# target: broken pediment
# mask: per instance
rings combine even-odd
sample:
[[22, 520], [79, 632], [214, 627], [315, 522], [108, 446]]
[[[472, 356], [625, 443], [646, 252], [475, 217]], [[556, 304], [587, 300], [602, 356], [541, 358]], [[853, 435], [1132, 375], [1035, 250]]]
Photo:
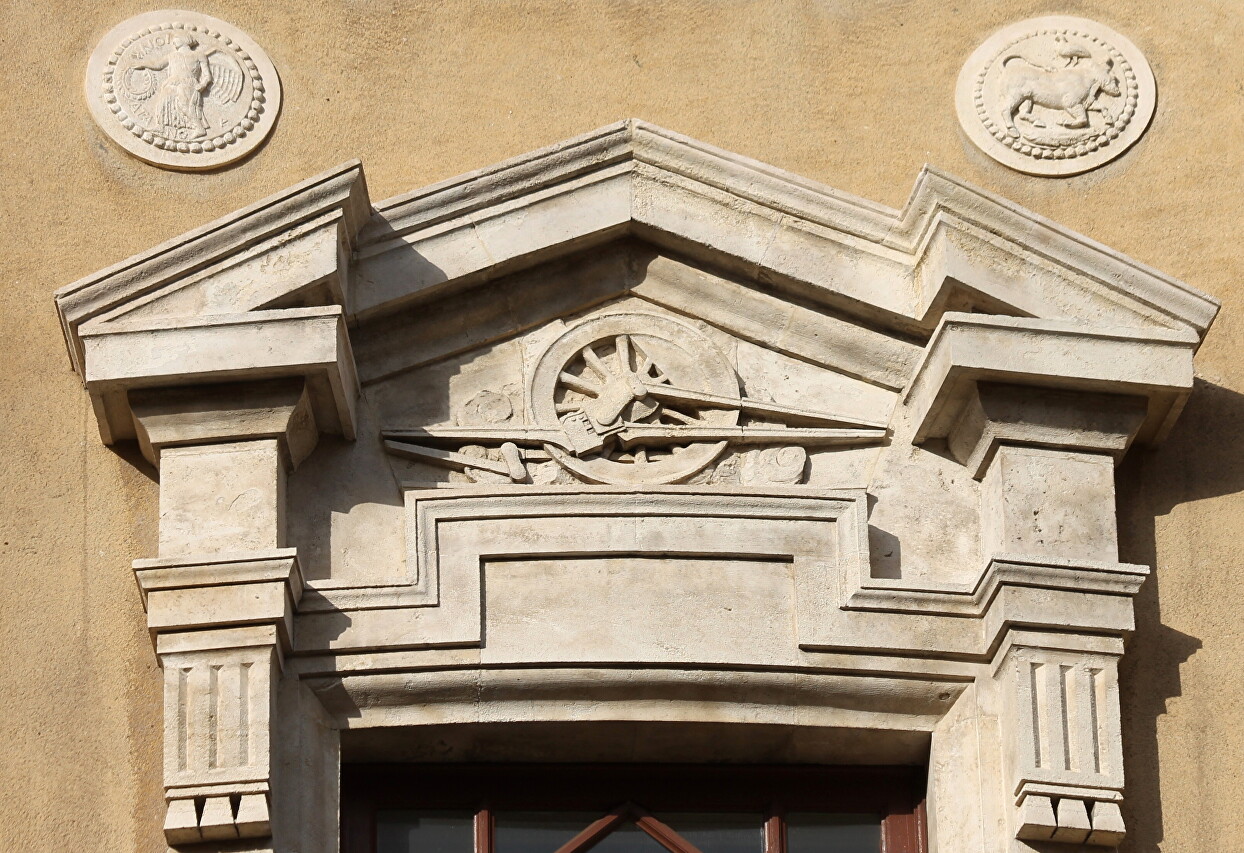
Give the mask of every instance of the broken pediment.
[[[205, 671], [266, 673], [248, 685], [274, 703], [281, 678], [307, 686], [297, 711], [273, 703], [272, 719], [330, 719], [328, 729], [511, 719], [591, 712], [605, 719], [733, 719], [912, 732], [932, 740], [931, 785], [950, 791], [958, 756], [972, 756], [972, 778], [1008, 780], [981, 795], [1006, 838], [987, 849], [1028, 851], [1018, 839], [1119, 840], [1117, 667], [1146, 568], [1118, 562], [1114, 466], [1133, 445], [1160, 442], [1192, 389], [1192, 358], [1219, 307], [1216, 300], [1010, 203], [926, 168], [903, 211], [889, 210], [639, 122], [629, 121], [373, 206], [358, 163], [347, 164], [65, 288], [56, 297], [73, 364], [85, 380], [105, 442], [134, 440], [160, 472], [160, 555], [134, 565], [165, 670], [170, 743], [213, 707], [190, 684]], [[228, 819], [228, 797], [274, 797], [265, 763], [181, 770], [166, 777], [171, 840], [268, 833], [265, 821]], [[766, 670], [785, 687], [749, 705], [735, 691]], [[279, 749], [267, 712], [247, 718], [246, 742]], [[1056, 768], [1029, 759], [1053, 750], [1067, 759]]]

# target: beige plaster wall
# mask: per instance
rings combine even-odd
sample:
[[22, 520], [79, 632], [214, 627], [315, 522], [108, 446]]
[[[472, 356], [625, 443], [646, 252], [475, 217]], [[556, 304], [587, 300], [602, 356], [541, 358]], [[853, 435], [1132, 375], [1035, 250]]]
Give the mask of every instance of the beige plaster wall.
[[[1167, 447], [1130, 461], [1120, 476], [1137, 498], [1124, 505], [1124, 558], [1158, 565], [1140, 600], [1140, 626], [1124, 676], [1132, 850], [1190, 851], [1244, 847], [1239, 673], [1244, 656], [1239, 538], [1244, 527], [1244, 285], [1244, 250], [1237, 235], [1244, 216], [1244, 2], [1080, 0], [753, 0], [470, 0], [392, 3], [376, 0], [195, 2], [188, 7], [232, 21], [264, 46], [281, 72], [287, 101], [268, 146], [246, 162], [209, 176], [156, 170], [123, 154], [96, 129], [82, 100], [81, 81], [89, 50], [114, 23], [160, 4], [7, 0], [0, 7], [0, 152], [4, 180], [0, 188], [0, 357], [7, 368], [0, 403], [0, 791], [0, 850], [158, 850], [160, 845], [159, 682], [128, 562], [154, 552], [156, 487], [131, 450], [102, 447], [85, 397], [68, 365], [50, 297], [55, 288], [348, 158], [362, 158], [376, 200], [633, 115], [889, 205], [900, 206], [926, 160], [1018, 202], [1220, 297], [1225, 307], [1200, 356], [1201, 386]], [[1014, 174], [976, 152], [957, 129], [953, 86], [962, 60], [993, 30], [1013, 20], [1059, 11], [1095, 18], [1125, 33], [1147, 54], [1159, 82], [1159, 108], [1148, 135], [1122, 159], [1088, 176], [1051, 180]]]

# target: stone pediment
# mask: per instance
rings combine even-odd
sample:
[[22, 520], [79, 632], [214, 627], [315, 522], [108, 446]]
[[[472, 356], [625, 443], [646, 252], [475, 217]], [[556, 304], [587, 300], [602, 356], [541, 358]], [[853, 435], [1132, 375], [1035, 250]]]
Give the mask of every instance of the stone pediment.
[[[841, 365], [847, 372], [896, 391], [907, 383], [918, 349], [947, 310], [1099, 323], [1122, 327], [1185, 330], [1201, 337], [1219, 307], [1212, 298], [1008, 202], [926, 166], [903, 211], [893, 211], [633, 119], [371, 207], [360, 164], [348, 163], [73, 284], [56, 294], [73, 362], [91, 389], [107, 441], [134, 436], [122, 390], [161, 384], [176, 376], [177, 365], [111, 368], [106, 353], [115, 336], [182, 349], [194, 338], [217, 350], [230, 338], [231, 315], [270, 311], [273, 340], [315, 325], [325, 337], [314, 376], [317, 410], [330, 430], [352, 435], [346, 387], [352, 382], [344, 326], [391, 327], [462, 290], [473, 289], [473, 303], [492, 299], [486, 284], [620, 241], [647, 248], [657, 267], [646, 286], [677, 312], [731, 314], [767, 346], [775, 340], [815, 342], [829, 323], [878, 345], [839, 347], [845, 353], [864, 352], [874, 363]], [[352, 337], [363, 377], [389, 371], [392, 349], [357, 331]], [[212, 380], [290, 373], [281, 363], [246, 367], [223, 360]], [[604, 297], [597, 282], [577, 282], [555, 297], [564, 310]], [[90, 345], [102, 351], [96, 368], [83, 356]], [[506, 306], [515, 324], [525, 306]], [[340, 317], [341, 330], [327, 330], [332, 316]]]
[[[275, 791], [266, 761], [287, 746], [266, 712], [238, 725], [261, 759], [224, 767], [198, 760], [217, 749], [195, 727], [218, 712], [206, 678], [263, 695], [273, 715], [339, 758], [338, 730], [516, 719], [731, 720], [906, 733], [924, 741], [941, 820], [962, 811], [950, 795], [962, 774], [989, 781], [937, 848], [1030, 851], [1027, 841], [1114, 844], [1122, 837], [1117, 665], [1147, 567], [1119, 563], [1113, 467], [1134, 443], [1160, 442], [1192, 389], [1192, 358], [1219, 306], [1215, 300], [1021, 208], [926, 167], [903, 211], [889, 210], [632, 120], [373, 206], [358, 163], [347, 164], [65, 288], [56, 297], [72, 360], [90, 393], [105, 442], [134, 439], [160, 471], [160, 556], [134, 565], [166, 676], [166, 740], [199, 751], [165, 772], [170, 842], [267, 835], [268, 808], [336, 795], [334, 772]], [[758, 703], [739, 698], [763, 673], [781, 688]], [[328, 849], [281, 840], [278, 849]]]
[[[1214, 299], [1003, 199], [926, 166], [902, 211], [892, 210], [633, 119], [370, 207], [360, 163], [348, 163], [59, 290], [57, 298], [74, 353], [80, 352], [79, 328], [114, 320], [227, 313], [336, 302], [354, 319], [367, 319], [457, 285], [485, 280], [630, 234], [655, 245], [907, 333], [930, 332], [946, 305], [1053, 319], [1114, 320], [1115, 324], [1205, 330], [1218, 309]], [[348, 276], [340, 268], [351, 254], [354, 260]]]

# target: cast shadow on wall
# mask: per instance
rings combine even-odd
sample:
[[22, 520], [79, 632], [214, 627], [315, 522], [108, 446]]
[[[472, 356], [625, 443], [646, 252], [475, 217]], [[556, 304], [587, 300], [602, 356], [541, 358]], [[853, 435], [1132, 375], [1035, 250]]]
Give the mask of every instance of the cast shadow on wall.
[[1127, 793], [1123, 810], [1129, 834], [1119, 853], [1158, 853], [1165, 838], [1159, 759], [1158, 720], [1168, 712], [1168, 700], [1182, 695], [1181, 667], [1203, 647], [1202, 639], [1181, 632], [1163, 623], [1163, 590], [1174, 590], [1184, 579], [1175, 573], [1182, 567], [1195, 572], [1198, 568], [1192, 556], [1179, 561], [1168, 544], [1164, 549], [1168, 557], [1165, 565], [1159, 557], [1157, 543], [1157, 517], [1167, 515], [1180, 504], [1244, 492], [1244, 455], [1237, 450], [1244, 445], [1244, 395], [1197, 378], [1191, 398], [1168, 440], [1157, 449], [1134, 451], [1118, 470], [1120, 560], [1150, 566], [1153, 570], [1135, 600], [1136, 629], [1120, 668], [1120, 682]]

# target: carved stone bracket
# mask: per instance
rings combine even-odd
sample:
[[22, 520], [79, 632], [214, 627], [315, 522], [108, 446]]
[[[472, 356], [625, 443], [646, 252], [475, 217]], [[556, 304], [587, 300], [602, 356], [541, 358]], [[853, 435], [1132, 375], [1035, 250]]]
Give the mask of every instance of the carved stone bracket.
[[277, 683], [293, 641], [293, 618], [304, 587], [296, 550], [284, 547], [285, 474], [312, 450], [319, 434], [308, 380], [276, 379], [243, 384], [208, 385], [134, 392], [131, 400], [136, 432], [146, 456], [161, 467], [160, 557], [136, 561], [134, 567], [164, 675], [166, 838], [172, 844], [264, 837], [271, 833], [273, 741], [279, 726], [276, 711]]
[[[1118, 558], [1114, 466], [1133, 441], [1156, 442], [1168, 431], [1192, 387], [1192, 355], [1198, 341], [1195, 335], [1151, 330], [1094, 328], [1057, 321], [947, 314], [934, 335], [905, 397], [917, 423], [912, 442], [934, 449], [943, 439], [945, 451], [981, 482], [981, 555], [992, 561], [1011, 555], [1040, 563], [1116, 565]], [[1009, 632], [994, 656], [993, 676], [1003, 697], [999, 707], [1004, 759], [1013, 787], [1012, 835], [1019, 840], [1114, 846], [1125, 836], [1120, 804], [1124, 793], [1117, 674], [1126, 628], [1097, 635]], [[1130, 598], [1139, 588], [1140, 573], [1115, 590]]]
[[1084, 642], [1073, 636], [1045, 635], [1016, 632], [999, 651], [993, 673], [1004, 695], [1003, 734], [1016, 808], [1014, 834], [1020, 840], [1115, 846], [1126, 835], [1120, 809], [1123, 792], [1122, 739], [1120, 729], [1117, 662], [1122, 653], [1121, 641]]

